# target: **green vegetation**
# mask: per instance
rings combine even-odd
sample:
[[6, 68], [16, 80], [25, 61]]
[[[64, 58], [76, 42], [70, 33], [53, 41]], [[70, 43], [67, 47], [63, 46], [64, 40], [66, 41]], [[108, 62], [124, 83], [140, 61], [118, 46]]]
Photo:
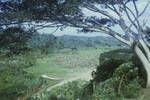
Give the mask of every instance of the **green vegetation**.
[[113, 76], [109, 78], [104, 81], [94, 84], [96, 85], [94, 91], [93, 90], [92, 100], [97, 100], [99, 98], [103, 100], [114, 100], [119, 99], [117, 100], [122, 100], [126, 98], [138, 98], [139, 94], [139, 90], [142, 88], [140, 82], [141, 80], [138, 75], [138, 68], [133, 68], [133, 64], [131, 63], [125, 63], [121, 65], [113, 72]]
[[[35, 47], [28, 45], [31, 44], [31, 40], [35, 40], [32, 38], [34, 33], [30, 30], [26, 30], [20, 27], [10, 27], [6, 29], [1, 31], [0, 32], [0, 45], [1, 43], [0, 50], [0, 99], [5, 100], [15, 100], [20, 98], [21, 100], [29, 97], [40, 89], [46, 84], [46, 80], [43, 79], [33, 74], [26, 71], [26, 70], [36, 64], [38, 58], [45, 56], [40, 53], [40, 49], [36, 48], [36, 52], [34, 49]], [[44, 44], [42, 47], [48, 49], [49, 46], [46, 48]], [[38, 44], [40, 48], [42, 46], [39, 44]], [[46, 45], [46, 42], [43, 42], [43, 44], [45, 43]], [[52, 84], [55, 84], [56, 82], [55, 83], [53, 82]]]
[[[67, 48], [59, 49], [57, 48], [61, 47], [57, 38], [51, 35], [41, 35], [37, 33], [32, 33], [32, 36], [30, 37], [27, 36], [27, 39], [22, 40], [18, 40], [17, 41], [18, 37], [23, 37], [30, 33], [27, 33], [19, 34], [20, 30], [17, 28], [13, 28], [17, 30], [13, 31], [12, 30], [9, 34], [5, 34], [1, 33], [1, 35], [6, 38], [1, 38], [3, 39], [7, 39], [10, 41], [3, 40], [0, 44], [4, 44], [6, 41], [8, 45], [5, 46], [1, 45], [2, 46], [0, 54], [0, 67], [1, 65], [0, 72], [0, 95], [2, 100], [6, 100], [13, 99], [11, 100], [22, 99], [26, 99], [45, 91], [46, 88], [67, 80], [75, 80], [80, 79], [81, 75], [83, 80], [89, 80], [91, 76], [90, 75], [91, 71], [95, 68], [96, 64], [98, 64], [98, 60], [99, 54], [105, 51], [107, 51], [114, 48], [107, 47], [105, 48], [98, 47], [98, 48], [89, 47], [85, 46], [86, 47], [80, 47], [76, 50], [72, 50], [69, 45]], [[59, 80], [52, 80], [45, 78], [42, 77], [42, 75], [46, 75], [46, 76], [58, 79]], [[17, 48], [13, 51], [10, 51], [9, 47], [14, 47], [14, 49], [17, 44]], [[22, 49], [22, 45], [23, 46], [29, 49]], [[7, 48], [9, 52], [5, 52]], [[16, 38], [16, 41], [11, 38]], [[48, 45], [46, 44], [51, 43]], [[14, 52], [17, 51], [17, 53]], [[66, 45], [68, 44], [63, 44]], [[88, 73], [83, 73], [86, 72]]]
[[[137, 98], [144, 99], [150, 97], [142, 94], [141, 91], [150, 92], [142, 87], [150, 88], [150, 33], [150, 28], [146, 27], [148, 21], [145, 16], [150, 5], [150, 1], [146, 0], [144, 1], [144, 5], [140, 6], [141, 0], [0, 0], [0, 99], [5, 100], [60, 100], [110, 100], [139, 99]], [[64, 30], [66, 27], [71, 33], [73, 27], [79, 31], [77, 32], [90, 33], [104, 33], [111, 37], [87, 37], [65, 36], [55, 37], [53, 34], [58, 30]], [[44, 28], [48, 28], [52, 34], [43, 34], [37, 32]], [[140, 20], [144, 18], [144, 22]], [[55, 27], [57, 29], [52, 32]], [[117, 49], [119, 50], [112, 50]]]
[[[35, 88], [37, 88], [41, 86], [43, 83], [45, 81], [37, 77], [35, 77], [31, 74], [28, 73], [24, 71], [24, 69], [29, 67], [35, 64], [35, 60], [34, 56], [30, 53], [25, 54], [27, 55], [21, 55], [15, 56], [15, 55], [8, 58], [9, 57], [0, 57], [1, 66], [0, 75], [0, 95], [2, 100], [8, 100], [12, 99], [13, 100], [17, 99], [17, 97], [25, 95], [27, 95], [29, 91], [33, 92]], [[33, 89], [33, 91], [30, 90]]]
[[[99, 57], [97, 56], [101, 53], [99, 52], [103, 52], [107, 50], [107, 48], [105, 49], [100, 49], [102, 48], [96, 49], [89, 48], [87, 49], [83, 49], [76, 51], [76, 53], [70, 50], [65, 53], [64, 54], [64, 50], [61, 50], [55, 53], [47, 55], [47, 56], [43, 58], [37, 59], [37, 63], [32, 67], [29, 68], [25, 71], [27, 71], [34, 74], [36, 77], [37, 75], [39, 76], [43, 74], [45, 74], [49, 76], [56, 77], [61, 77], [73, 75], [72, 72], [84, 72], [84, 68], [86, 70], [89, 68], [93, 68], [98, 63], [98, 59], [94, 59], [97, 58]], [[70, 75], [67, 75], [68, 74]]]
[[[144, 85], [146, 81], [145, 80], [142, 76], [141, 78], [141, 69], [137, 66], [136, 65], [133, 60], [135, 60], [135, 58], [138, 60], [131, 50], [127, 49], [118, 49], [120, 50], [115, 50], [101, 54], [100, 59], [100, 64], [97, 68], [95, 75], [92, 81], [93, 87], [96, 87], [95, 89], [93, 88], [94, 92], [93, 90], [94, 97], [93, 100], [97, 100], [97, 98], [102, 98], [102, 100], [120, 99], [129, 98], [138, 98], [139, 94], [139, 90], [142, 89], [143, 83]], [[98, 87], [100, 88], [97, 88]]]
[[41, 95], [37, 94], [39, 95], [35, 95], [28, 100], [35, 100], [39, 99], [44, 100], [76, 100], [81, 98], [83, 92], [83, 88], [87, 83], [87, 81], [79, 80], [71, 82], [70, 82], [66, 84], [65, 84], [62, 86], [56, 88], [49, 92], [44, 92], [42, 96], [42, 93]]
[[30, 48], [28, 48], [27, 43], [28, 40], [31, 39], [32, 33], [32, 31], [27, 30], [29, 31], [22, 29], [24, 28], [16, 27], [12, 27], [8, 28], [4, 30], [0, 31], [0, 41], [1, 39], [0, 44], [0, 53], [2, 54], [11, 55], [18, 54], [22, 53], [26, 51], [26, 52], [30, 50]]
[[[17, 40], [19, 29], [11, 32], [17, 34], [9, 35], [9, 39], [7, 34], [3, 35], [4, 39], [8, 39], [8, 47], [2, 46], [1, 51], [7, 50], [14, 53], [9, 53], [1, 52], [0, 60], [0, 65], [2, 66], [0, 70], [0, 95], [3, 100], [9, 100], [10, 98], [14, 100], [19, 99], [24, 99], [35, 100], [39, 99], [44, 100], [75, 100], [79, 99], [84, 100], [100, 100], [98, 99], [106, 100], [117, 99], [134, 98], [138, 96], [140, 91], [145, 84], [145, 78], [144, 71], [136, 57], [131, 50], [127, 49], [123, 49], [113, 50], [115, 49], [123, 47], [119, 45], [111, 45], [116, 43], [120, 44], [116, 40], [111, 42], [109, 46], [102, 42], [98, 42], [97, 39], [96, 37], [91, 38], [81, 37], [77, 41], [74, 37], [68, 36], [56, 37], [52, 35], [43, 35], [32, 33], [32, 36], [30, 38], [23, 40]], [[17, 46], [16, 53], [10, 49], [12, 43]], [[102, 41], [106, 41], [111, 40], [111, 38], [105, 39], [101, 37]], [[87, 41], [97, 41], [97, 42], [90, 42], [91, 44], [86, 45]], [[23, 36], [30, 33], [24, 33], [20, 37], [25, 37]], [[16, 41], [13, 41], [12, 37], [16, 37]], [[29, 49], [22, 49], [22, 44], [25, 48]], [[3, 44], [7, 41], [2, 41], [2, 45]], [[64, 37], [68, 38], [65, 41]], [[92, 71], [96, 68], [97, 65], [96, 71]], [[67, 41], [73, 41], [69, 43]], [[100, 46], [96, 43], [100, 43]]]
[[[118, 50], [114, 50], [109, 52], [103, 53], [101, 55], [99, 59], [103, 59], [103, 61], [102, 63], [100, 60], [100, 64], [97, 68], [96, 72], [91, 72], [94, 73], [93, 78], [92, 80], [88, 82], [80, 80], [64, 84], [65, 85], [59, 86], [57, 87], [48, 92], [49, 91], [46, 91], [44, 92], [45, 96], [43, 97], [39, 96], [40, 99], [45, 100], [78, 100], [76, 99], [83, 100], [118, 100], [135, 99], [140, 98], [140, 92], [145, 81], [140, 75], [141, 72], [139, 67], [136, 66], [132, 61], [133, 57], [135, 59], [132, 52], [128, 49], [122, 49]], [[122, 58], [123, 55], [126, 55], [126, 57]], [[110, 63], [112, 61], [115, 63]], [[32, 98], [31, 100], [36, 100]], [[104, 61], [105, 58], [106, 61]]]
[[81, 48], [88, 48], [86, 47], [91, 48], [96, 48], [94, 49], [101, 47], [126, 47], [126, 45], [120, 42], [112, 37], [97, 36], [93, 37], [83, 37], [75, 36], [63, 35], [65, 36], [61, 36], [57, 37], [57, 40], [60, 41], [61, 45], [60, 48], [78, 48], [76, 49]]
[[[132, 98], [137, 97], [142, 86], [141, 84], [145, 84], [143, 79], [141, 79], [140, 75], [139, 70], [131, 61], [135, 58], [130, 50], [125, 49], [109, 51], [115, 49], [115, 47], [111, 48], [106, 46], [105, 48], [100, 48], [102, 47], [96, 48], [90, 47], [80, 48], [77, 50], [73, 51], [69, 48], [62, 49], [56, 50], [52, 53], [48, 53], [47, 55], [41, 55], [41, 52], [37, 51], [29, 51], [23, 54], [11, 56], [10, 58], [2, 56], [1, 61], [5, 64], [2, 66], [5, 66], [1, 74], [0, 94], [3, 100], [7, 100], [10, 98], [17, 99], [17, 98], [33, 100], [41, 99], [42, 100], [74, 100], [78, 99], [85, 100], [99, 100], [99, 98], [103, 100], [115, 99]], [[51, 80], [47, 78], [43, 78], [42, 75], [46, 75], [46, 76], [58, 79], [59, 80]], [[96, 73], [91, 71], [95, 69], [95, 66], [97, 66]], [[82, 81], [87, 80], [92, 79], [90, 78], [94, 78], [90, 81]], [[55, 86], [49, 90], [48, 88]], [[81, 78], [83, 80], [77, 80]], [[93, 73], [91, 77], [91, 72]], [[60, 83], [60, 85], [56, 85]], [[9, 95], [8, 97], [5, 95]], [[124, 56], [124, 58], [121, 57]], [[5, 84], [5, 86], [2, 85]]]

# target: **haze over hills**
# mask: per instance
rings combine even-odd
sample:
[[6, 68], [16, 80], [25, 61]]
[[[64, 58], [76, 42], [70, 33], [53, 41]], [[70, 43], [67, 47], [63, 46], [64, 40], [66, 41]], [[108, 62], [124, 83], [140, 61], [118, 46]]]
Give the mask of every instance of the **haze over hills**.
[[78, 48], [83, 47], [95, 47], [95, 48], [104, 46], [113, 47], [124, 47], [125, 45], [112, 37], [102, 36], [89, 37], [81, 36], [74, 36], [68, 35], [65, 35], [61, 36], [57, 36], [57, 40], [63, 44], [65, 48], [74, 47]]
[[103, 36], [88, 37], [82, 36], [65, 35], [61, 36], [55, 36], [51, 34], [34, 34], [28, 43], [28, 46], [33, 49], [35, 50], [36, 49], [41, 50], [41, 52], [46, 52], [53, 51], [55, 48], [55, 50], [68, 49], [72, 49], [89, 48], [111, 47], [120, 47], [118, 48], [123, 47], [125, 47], [125, 45], [114, 38], [113, 37]]

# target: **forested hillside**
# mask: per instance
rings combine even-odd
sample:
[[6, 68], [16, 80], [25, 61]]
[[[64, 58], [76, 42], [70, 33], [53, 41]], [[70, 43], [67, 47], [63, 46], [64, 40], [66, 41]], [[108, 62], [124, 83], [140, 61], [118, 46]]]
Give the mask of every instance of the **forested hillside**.
[[109, 47], [113, 46], [111, 47], [123, 47], [127, 46], [125, 45], [119, 41], [115, 39], [112, 37], [101, 36], [89, 37], [81, 36], [77, 36], [63, 35], [65, 36], [61, 36], [57, 37], [57, 39], [64, 47], [65, 48], [78, 48], [91, 47], [96, 48], [105, 46]]

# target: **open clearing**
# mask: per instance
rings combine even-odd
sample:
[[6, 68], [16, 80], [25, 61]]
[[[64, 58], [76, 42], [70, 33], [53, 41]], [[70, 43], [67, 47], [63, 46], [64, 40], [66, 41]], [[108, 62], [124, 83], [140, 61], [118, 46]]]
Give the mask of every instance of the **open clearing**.
[[[79, 79], [83, 80], [87, 80], [87, 81], [91, 79], [91, 72], [95, 69], [99, 62], [98, 58], [99, 58], [100, 53], [101, 53], [105, 52], [113, 49], [109, 48], [101, 48], [97, 49], [91, 48], [87, 48], [89, 49], [81, 49], [75, 52], [70, 51], [66, 50], [63, 50], [57, 53], [51, 54], [50, 56], [50, 54], [42, 58], [39, 58], [35, 66], [31, 67], [26, 70], [34, 75], [41, 77], [43, 75], [45, 76], [49, 83], [46, 89], [46, 91], [49, 91], [54, 88], [65, 84], [66, 83], [74, 81]], [[150, 100], [149, 94], [148, 94], [150, 90], [148, 89], [144, 90], [144, 88], [141, 92], [141, 94], [138, 100]], [[124, 99], [127, 100], [135, 100], [133, 99]], [[40, 92], [41, 91], [37, 92], [40, 93]], [[53, 79], [50, 79], [51, 78]]]
[[[88, 80], [91, 78], [91, 71], [95, 69], [99, 62], [98, 60], [100, 53], [110, 50], [110, 47], [109, 49], [107, 48], [103, 49], [101, 48], [97, 49], [91, 48], [87, 48], [89, 49], [81, 49], [76, 51], [62, 50], [61, 51], [56, 53], [50, 54], [42, 58], [39, 58], [37, 61], [36, 65], [25, 70], [28, 71], [30, 73], [34, 74], [33, 75], [41, 77], [43, 75], [48, 79], [49, 83], [49, 86], [53, 86], [59, 84], [59, 85], [67, 82], [73, 80], [81, 79]], [[49, 79], [48, 78], [52, 78], [52, 79]], [[53, 77], [55, 79], [53, 80]], [[58, 78], [59, 80], [59, 81], [57, 80]]]

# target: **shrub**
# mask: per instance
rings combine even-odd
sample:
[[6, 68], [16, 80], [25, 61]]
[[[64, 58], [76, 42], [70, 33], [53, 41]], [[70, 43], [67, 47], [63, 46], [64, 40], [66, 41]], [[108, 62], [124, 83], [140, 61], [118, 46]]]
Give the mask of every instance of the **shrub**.
[[4, 30], [0, 31], [0, 52], [3, 53], [7, 53], [7, 55], [18, 54], [19, 54], [25, 51], [29, 51], [30, 49], [29, 47], [28, 49], [27, 42], [31, 37], [32, 36], [32, 32], [30, 31], [24, 30], [23, 28], [19, 27], [10, 27]]
[[[6, 71], [0, 74], [1, 77], [0, 80], [1, 83], [0, 84], [0, 92], [1, 100], [17, 100], [18, 97], [26, 95], [29, 91], [37, 87], [38, 87], [43, 84], [43, 80], [42, 80], [27, 73], [22, 73], [22, 71], [16, 72], [14, 72], [10, 71], [12, 72], [7, 71], [6, 73]], [[8, 73], [10, 74], [7, 74]]]
[[53, 90], [53, 93], [55, 93], [57, 97], [58, 100], [75, 100], [80, 99], [83, 91], [82, 89], [83, 89], [85, 82], [84, 82], [80, 80], [78, 81], [76, 81], [68, 83], [64, 85], [63, 86]]
[[95, 75], [94, 80], [99, 83], [100, 82], [105, 81], [107, 79], [111, 78], [113, 74], [113, 73], [117, 67], [118, 68], [121, 64], [128, 62], [132, 60], [133, 55], [131, 51], [132, 50], [127, 49], [123, 50], [125, 49], [117, 49], [119, 50], [114, 50], [107, 52], [101, 54], [99, 59], [100, 61], [99, 67], [98, 65], [96, 71]]
[[127, 98], [130, 98], [138, 96], [138, 93], [141, 87], [140, 82], [141, 79], [139, 79], [139, 69], [132, 64], [134, 63], [128, 62], [130, 63], [125, 63], [121, 65], [117, 68], [113, 74], [113, 78], [114, 77], [118, 78], [118, 82], [115, 83], [118, 83], [117, 90], [118, 94], [123, 96]]
[[47, 92], [45, 91], [40, 94], [36, 95], [31, 97], [30, 100], [38, 100], [36, 99], [41, 100], [83, 100], [81, 99], [83, 91], [83, 87], [84, 87], [86, 83], [85, 81], [78, 80], [76, 81], [70, 82], [61, 86], [57, 87], [54, 89], [53, 89], [49, 92]]
[[122, 60], [123, 62], [127, 62], [132, 60], [133, 54], [133, 52], [129, 49], [118, 49], [114, 50], [102, 53], [99, 58], [99, 61], [100, 65], [106, 60], [114, 59], [117, 60]]
[[[0, 65], [2, 65], [0, 71], [0, 95], [2, 100], [16, 100], [18, 96], [23, 96], [27, 94], [27, 92], [31, 92], [33, 89], [42, 85], [44, 81], [37, 77], [35, 77], [31, 74], [27, 73], [24, 69], [28, 67], [32, 67], [32, 65], [34, 65], [36, 61], [36, 59], [33, 54], [32, 56], [30, 53], [25, 53], [27, 54], [14, 55], [10, 57], [6, 57], [2, 59], [0, 59]], [[30, 91], [28, 90], [32, 90]]]
[[92, 99], [90, 100], [117, 100], [117, 98], [119, 98], [116, 93], [115, 87], [113, 86], [115, 86], [118, 79], [114, 78], [109, 78], [111, 79], [108, 79], [105, 81], [101, 83], [96, 85], [96, 89], [95, 87], [92, 97]]
[[102, 64], [98, 66], [95, 74], [94, 80], [98, 83], [106, 80], [112, 77], [113, 73], [117, 67], [123, 63], [123, 60], [111, 59], [107, 60], [105, 60]]
[[113, 73], [112, 77], [102, 82], [101, 82], [95, 86], [97, 88], [95, 88], [92, 96], [92, 100], [100, 100], [98, 99], [105, 100], [116, 100], [116, 99], [120, 100], [124, 98], [133, 98], [137, 97], [140, 89], [141, 89], [140, 80], [138, 75], [138, 71], [139, 72], [137, 67], [133, 67], [135, 66], [130, 62], [129, 63], [125, 63], [119, 66]]

